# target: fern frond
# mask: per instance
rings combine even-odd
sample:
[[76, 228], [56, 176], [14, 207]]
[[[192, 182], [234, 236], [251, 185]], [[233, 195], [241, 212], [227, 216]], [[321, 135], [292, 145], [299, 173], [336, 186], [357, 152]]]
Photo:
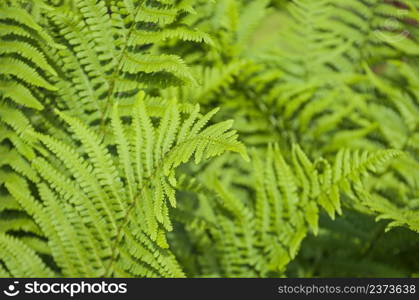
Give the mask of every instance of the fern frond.
[[[374, 167], [382, 166], [389, 160], [400, 155], [399, 151], [365, 152], [361, 153], [344, 150], [337, 155], [333, 166], [327, 161], [322, 159], [312, 163], [299, 146], [294, 146], [291, 153], [291, 158], [287, 159], [277, 145], [272, 145], [266, 153], [254, 152], [250, 181], [245, 185], [245, 189], [252, 189], [251, 193], [244, 192], [238, 187], [235, 176], [213, 174], [205, 185], [216, 192], [219, 204], [210, 206], [216, 219], [213, 226], [209, 219], [205, 228], [211, 232], [211, 239], [218, 257], [223, 276], [229, 277], [278, 275], [283, 274], [288, 263], [296, 257], [301, 243], [311, 228], [317, 236], [319, 229], [319, 207], [323, 207], [333, 219], [336, 212], [341, 213], [340, 193], [352, 193], [352, 189], [362, 191], [359, 185]], [[357, 192], [356, 197], [361, 197], [360, 201], [366, 201], [365, 193]], [[206, 236], [205, 230], [198, 230], [200, 236]], [[210, 218], [210, 214], [198, 215], [205, 219]], [[198, 240], [198, 245], [204, 247], [203, 242]]]
[[[123, 271], [134, 276], [183, 276], [182, 270], [168, 248], [165, 232], [172, 230], [168, 202], [174, 207], [176, 203], [175, 189], [176, 187], [175, 170], [180, 164], [189, 161], [193, 155], [197, 163], [227, 151], [235, 151], [247, 156], [244, 147], [237, 139], [236, 133], [230, 129], [232, 122], [224, 122], [205, 126], [215, 112], [200, 117], [198, 106], [192, 114], [181, 114], [177, 103], [171, 101], [160, 118], [158, 126], [151, 120], [141, 94], [132, 112], [128, 123], [119, 115], [118, 104], [114, 106], [112, 116], [113, 140], [117, 153], [116, 160], [97, 134], [80, 121], [61, 112], [56, 112], [68, 124], [76, 139], [80, 141], [82, 152], [47, 135], [39, 133], [32, 133], [51, 153], [57, 159], [54, 163], [50, 158], [38, 156], [31, 162], [40, 179], [36, 184], [42, 203], [38, 204], [30, 195], [29, 191], [19, 190], [16, 182], [7, 181], [6, 185], [11, 193], [19, 202], [36, 220], [49, 240], [54, 258], [62, 269], [65, 276], [111, 276]], [[139, 261], [145, 264], [143, 268], [138, 266], [133, 261]], [[54, 220], [48, 220], [47, 214], [55, 215]], [[109, 239], [109, 235], [113, 236], [113, 242]]]
[[[31, 249], [17, 239], [8, 235], [0, 233], [0, 244], [1, 260], [5, 265], [7, 269], [7, 272], [16, 277], [37, 277], [41, 276], [46, 277], [54, 277], [54, 272], [49, 268], [45, 264]], [[1, 271], [6, 272], [4, 269]]]

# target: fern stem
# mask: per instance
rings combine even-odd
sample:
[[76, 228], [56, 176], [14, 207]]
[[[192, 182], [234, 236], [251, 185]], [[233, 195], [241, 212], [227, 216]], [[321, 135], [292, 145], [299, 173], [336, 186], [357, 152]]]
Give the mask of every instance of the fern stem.
[[124, 46], [119, 56], [117, 64], [113, 73], [110, 80], [108, 93], [103, 113], [102, 116], [104, 117], [101, 119], [99, 132], [104, 135], [106, 120], [108, 117], [110, 109], [112, 105], [112, 101], [111, 101], [115, 87], [116, 78], [119, 76], [119, 72], [122, 64], [123, 59], [128, 48], [129, 40], [136, 26], [135, 18], [139, 12], [143, 3], [146, 2], [143, 0], [138, 3], [138, 6], [133, 16], [133, 22], [127, 33], [125, 40]]

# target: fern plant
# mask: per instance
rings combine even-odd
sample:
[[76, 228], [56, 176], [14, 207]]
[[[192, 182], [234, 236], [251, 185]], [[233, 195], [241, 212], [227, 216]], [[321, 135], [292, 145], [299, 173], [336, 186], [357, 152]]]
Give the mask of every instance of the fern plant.
[[[253, 152], [253, 166], [248, 169], [248, 179], [242, 182], [237, 170], [229, 170], [221, 175], [216, 173], [220, 165], [228, 164], [228, 160], [223, 158], [217, 164], [217, 168], [211, 168], [205, 173], [202, 186], [190, 185], [185, 189], [200, 191], [196, 200], [197, 212], [191, 215], [190, 203], [184, 203], [175, 217], [186, 228], [185, 233], [189, 235], [198, 254], [194, 260], [192, 267], [205, 276], [242, 277], [250, 277], [282, 276], [288, 263], [297, 255], [302, 241], [310, 230], [317, 236], [319, 232], [318, 217], [321, 208], [333, 219], [342, 212], [343, 202], [340, 198], [340, 192], [345, 192], [352, 197], [354, 201], [363, 199], [365, 190], [360, 183], [360, 178], [366, 176], [378, 165], [400, 155], [399, 151], [383, 151], [374, 153], [345, 150], [340, 151], [332, 164], [322, 158], [312, 162], [298, 146], [294, 145], [291, 151], [290, 163], [286, 160], [277, 145], [270, 145], [266, 153]], [[213, 192], [205, 193], [205, 189]]]
[[0, 277], [161, 277], [418, 276], [419, 266], [414, 258], [419, 246], [418, 87], [418, 1], [302, 0], [280, 1], [220, 0], [215, 1], [193, 0], [5, 0], [0, 6]]
[[[203, 128], [215, 111], [199, 117], [199, 107], [195, 108], [186, 118], [180, 114], [178, 105], [173, 102], [166, 108], [157, 128], [153, 125], [142, 98], [135, 105], [129, 124], [124, 124], [115, 105], [112, 116], [113, 143], [116, 147], [116, 163], [112, 158], [110, 152], [95, 133], [78, 120], [61, 113], [61, 117], [68, 124], [83, 148], [81, 152], [47, 135], [33, 133], [45, 146], [51, 154], [47, 153], [32, 160], [31, 165], [39, 176], [34, 183], [42, 203], [38, 203], [31, 194], [29, 183], [18, 177], [11, 177], [6, 182], [6, 187], [20, 204], [31, 214], [42, 231], [49, 239], [52, 254], [64, 275], [73, 277], [123, 275], [127, 274], [147, 276], [181, 276], [182, 272], [168, 249], [165, 232], [173, 229], [169, 217], [169, 206], [176, 207], [175, 189], [176, 181], [174, 174], [176, 167], [194, 157], [196, 163], [226, 151], [236, 151], [246, 155], [242, 144], [237, 141], [235, 132], [230, 130], [231, 121], [222, 122]], [[48, 163], [50, 154], [56, 157], [56, 163]], [[49, 218], [48, 214], [56, 216], [54, 221]], [[16, 270], [10, 269], [13, 274]]]

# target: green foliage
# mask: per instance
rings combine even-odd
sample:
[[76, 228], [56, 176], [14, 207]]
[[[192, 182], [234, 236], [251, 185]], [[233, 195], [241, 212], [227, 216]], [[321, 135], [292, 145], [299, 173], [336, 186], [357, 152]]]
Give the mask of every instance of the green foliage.
[[418, 276], [419, 267], [414, 258], [419, 247], [419, 75], [415, 67], [419, 61], [419, 1], [335, 0], [250, 1], [246, 0], [64, 0], [7, 0], [0, 3], [0, 277], [159, 277]]
[[[248, 182], [238, 182], [236, 173], [218, 176], [211, 171], [207, 173], [205, 189], [214, 192], [207, 194], [200, 192], [197, 203], [197, 213], [191, 215], [187, 207], [181, 207], [179, 217], [198, 252], [195, 263], [205, 271], [204, 275], [220, 274], [225, 277], [257, 277], [274, 276], [282, 273], [287, 265], [297, 255], [301, 242], [310, 230], [316, 235], [319, 231], [318, 220], [320, 208], [323, 208], [333, 220], [336, 213], [342, 214], [340, 192], [344, 192], [361, 201], [363, 188], [360, 184], [360, 177], [368, 176], [369, 170], [401, 154], [397, 151], [381, 151], [373, 153], [344, 150], [339, 152], [333, 165], [321, 158], [313, 163], [298, 146], [292, 146], [290, 164], [284, 158], [278, 146], [268, 146], [267, 153], [254, 152], [253, 158], [253, 167], [248, 170]], [[207, 265], [210, 257], [215, 257], [218, 265]], [[351, 183], [357, 183], [353, 190]], [[247, 194], [248, 198], [243, 197]]]

